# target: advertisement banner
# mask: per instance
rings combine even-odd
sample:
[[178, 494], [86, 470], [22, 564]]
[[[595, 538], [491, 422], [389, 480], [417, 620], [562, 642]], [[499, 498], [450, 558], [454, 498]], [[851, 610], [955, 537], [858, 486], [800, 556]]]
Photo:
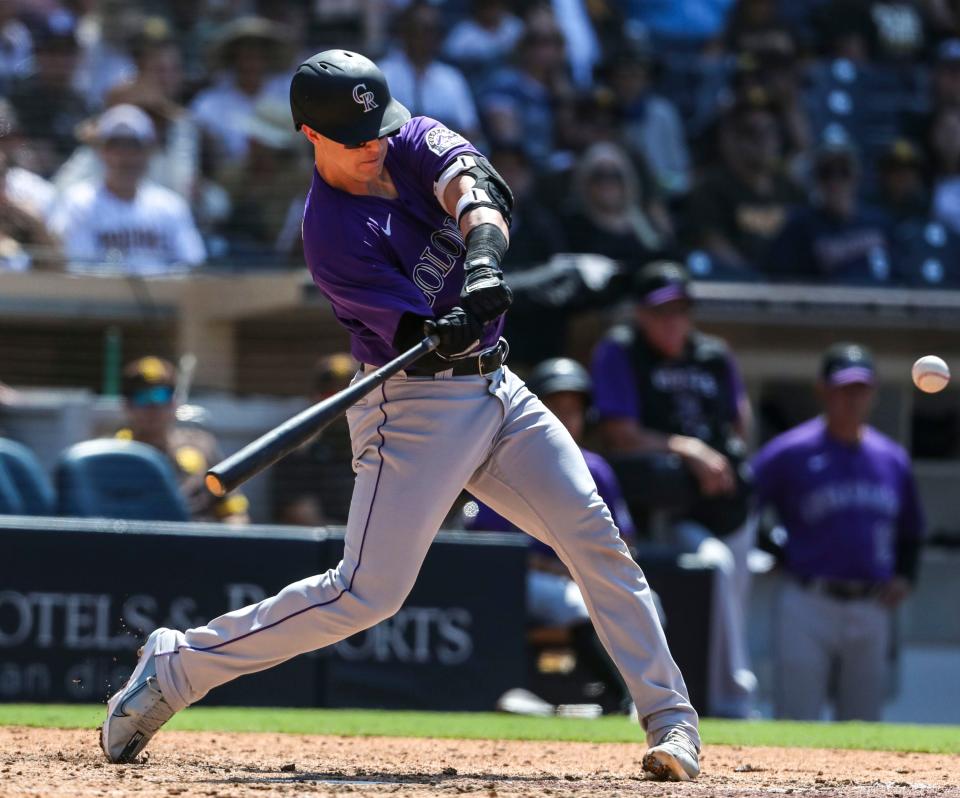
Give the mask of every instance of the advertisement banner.
[[[144, 523], [94, 519], [23, 518], [5, 516], [0, 521], [0, 702], [101, 702], [124, 681], [135, 663], [135, 651], [147, 633], [159, 625], [183, 629], [270, 596], [287, 584], [335, 566], [342, 551], [342, 536], [324, 529], [254, 526], [234, 529], [212, 524]], [[489, 709], [498, 694], [520, 683], [524, 672], [524, 593], [525, 541], [519, 536], [440, 533], [413, 591], [398, 615], [323, 652], [298, 657], [268, 671], [246, 676], [213, 691], [202, 703], [280, 706], [399, 706], [444, 709]]]

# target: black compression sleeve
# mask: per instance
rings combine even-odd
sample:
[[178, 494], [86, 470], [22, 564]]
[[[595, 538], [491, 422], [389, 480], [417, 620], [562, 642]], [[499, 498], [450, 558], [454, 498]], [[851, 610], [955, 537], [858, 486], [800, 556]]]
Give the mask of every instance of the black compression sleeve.
[[[470, 230], [466, 238], [466, 247], [465, 266], [468, 270], [485, 266], [499, 270], [501, 262], [507, 251], [509, 244], [501, 229], [494, 223], [487, 222], [478, 225]], [[486, 257], [488, 262], [482, 261]]]

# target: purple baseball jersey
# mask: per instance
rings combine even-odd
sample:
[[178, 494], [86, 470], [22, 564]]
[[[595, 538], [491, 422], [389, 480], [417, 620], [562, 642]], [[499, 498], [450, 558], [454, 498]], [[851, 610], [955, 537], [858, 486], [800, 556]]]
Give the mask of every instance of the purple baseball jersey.
[[[594, 351], [591, 364], [594, 404], [601, 419], [629, 418], [639, 420], [642, 416], [636, 375], [630, 352], [618, 342], [606, 337], [600, 341]], [[670, 361], [664, 359], [656, 368], [659, 373], [654, 375], [654, 381], [662, 384], [669, 390], [679, 396], [685, 393], [695, 393], [703, 387], [703, 375], [695, 365], [684, 360]], [[733, 358], [727, 353], [729, 379], [726, 385], [719, 386], [719, 390], [727, 392], [730, 398], [729, 406], [738, 413], [728, 421], [736, 422], [746, 393], [741, 374]]]
[[[636, 536], [636, 530], [616, 476], [610, 465], [602, 456], [580, 447], [588, 468], [597, 486], [597, 491], [606, 504], [621, 535], [628, 542]], [[508, 532], [517, 531], [516, 527], [489, 507], [481, 502], [477, 502], [478, 512], [475, 516], [466, 520], [465, 525], [470, 530], [494, 532]], [[552, 549], [534, 538], [530, 538], [532, 548], [544, 553], [554, 554]]]
[[752, 462], [759, 505], [773, 505], [789, 535], [785, 550], [785, 567], [796, 576], [882, 582], [893, 577], [898, 540], [922, 537], [924, 530], [924, 520], [908, 456], [903, 448], [870, 426], [865, 428], [860, 443], [847, 445], [829, 436], [824, 419], [818, 416], [776, 437], [758, 452]]
[[[458, 305], [464, 276], [465, 243], [455, 221], [444, 211], [434, 193], [434, 181], [453, 159], [462, 154], [480, 154], [466, 139], [429, 117], [414, 117], [389, 139], [384, 166], [400, 195], [395, 199], [353, 195], [327, 185], [315, 169], [303, 216], [304, 256], [315, 283], [330, 302], [337, 318], [351, 335], [351, 353], [360, 362], [381, 366], [399, 354], [392, 343], [401, 316], [407, 311], [426, 317], [440, 317]], [[500, 338], [504, 317], [486, 326], [480, 348], [490, 347]]]

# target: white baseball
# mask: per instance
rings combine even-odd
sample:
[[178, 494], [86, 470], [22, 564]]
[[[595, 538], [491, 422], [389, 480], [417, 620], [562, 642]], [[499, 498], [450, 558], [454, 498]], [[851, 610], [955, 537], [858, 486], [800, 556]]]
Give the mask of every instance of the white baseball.
[[945, 361], [936, 355], [928, 355], [920, 358], [912, 365], [912, 379], [917, 388], [926, 393], [935, 393], [940, 391], [950, 382], [950, 370]]

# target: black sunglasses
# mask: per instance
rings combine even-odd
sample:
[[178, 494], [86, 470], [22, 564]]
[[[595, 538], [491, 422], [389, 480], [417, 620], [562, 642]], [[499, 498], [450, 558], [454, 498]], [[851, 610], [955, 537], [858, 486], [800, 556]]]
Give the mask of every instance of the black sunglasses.
[[[353, 150], [354, 149], [360, 149], [366, 146], [372, 140], [368, 140], [353, 144], [345, 144], [343, 145], [345, 149]], [[394, 136], [399, 133], [399, 129], [395, 131], [378, 138], [389, 138]]]

